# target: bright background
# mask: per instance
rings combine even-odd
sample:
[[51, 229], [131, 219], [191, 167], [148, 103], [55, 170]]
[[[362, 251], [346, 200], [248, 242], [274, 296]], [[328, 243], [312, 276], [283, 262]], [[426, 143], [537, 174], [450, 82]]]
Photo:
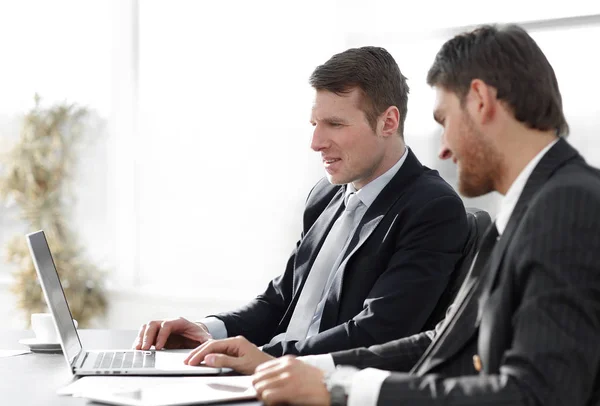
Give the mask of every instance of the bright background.
[[[388, 48], [409, 80], [410, 90], [405, 139], [424, 164], [438, 169], [449, 182], [456, 183], [453, 165], [436, 160], [440, 130], [431, 118], [433, 95], [424, 78], [441, 44], [457, 33], [481, 23], [518, 22], [530, 31], [555, 68], [572, 132], [570, 140], [594, 166], [600, 166], [600, 83], [597, 79], [600, 54], [594, 50], [600, 39], [600, 4], [596, 1], [569, 1], [554, 5], [541, 1], [503, 1], [499, 7], [482, 6], [481, 1], [438, 1], [407, 4], [392, 0], [351, 1], [313, 0], [286, 2], [272, 0], [213, 2], [186, 0], [65, 0], [0, 2], [0, 48], [4, 61], [0, 75], [0, 148], [7, 148], [18, 134], [19, 119], [32, 105], [35, 91], [42, 95], [46, 104], [65, 100], [89, 106], [107, 123], [104, 133], [81, 157], [76, 188], [79, 202], [72, 208], [72, 218], [91, 259], [109, 271], [109, 314], [96, 324], [116, 328], [134, 328], [148, 319], [181, 315], [194, 319], [218, 311], [236, 308], [262, 291], [270, 279], [281, 273], [300, 232], [302, 208], [309, 189], [323, 174], [319, 156], [308, 148], [312, 129], [308, 122], [313, 94], [307, 80], [313, 69], [334, 54], [353, 46], [374, 45]], [[0, 264], [0, 318], [5, 326], [22, 327], [27, 316], [14, 311], [14, 298], [8, 291], [12, 268], [2, 260]], [[16, 218], [16, 208], [0, 206], [0, 246], [12, 235], [32, 232]], [[467, 202], [495, 213], [499, 196], [492, 195]]]

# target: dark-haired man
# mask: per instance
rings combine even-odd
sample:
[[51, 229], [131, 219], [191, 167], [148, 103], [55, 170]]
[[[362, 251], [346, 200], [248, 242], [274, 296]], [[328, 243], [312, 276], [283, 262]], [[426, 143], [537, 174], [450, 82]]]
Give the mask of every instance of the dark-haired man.
[[421, 165], [414, 154], [405, 146], [403, 128], [407, 110], [408, 85], [393, 57], [382, 48], [367, 47], [345, 51], [336, 55], [313, 72], [310, 82], [316, 93], [310, 121], [314, 128], [311, 148], [321, 155], [327, 178], [320, 181], [309, 194], [305, 208], [302, 235], [288, 262], [285, 272], [270, 282], [265, 292], [241, 309], [207, 318], [198, 324], [182, 319], [152, 321], [141, 328], [135, 347], [139, 349], [158, 348], [194, 348], [211, 338], [221, 338], [242, 335], [269, 354], [315, 354], [379, 343], [421, 331], [431, 324], [435, 308], [463, 251], [468, 232], [465, 210], [460, 198], [436, 172]]
[[[533, 39], [519, 26], [496, 27], [486, 26], [451, 39], [441, 48], [428, 75], [428, 82], [438, 92], [434, 116], [444, 129], [440, 159], [452, 159], [458, 166], [460, 192], [467, 196], [479, 196], [495, 190], [505, 195], [495, 222], [485, 235], [468, 277], [444, 321], [434, 330], [376, 346], [311, 357], [302, 361], [288, 357], [259, 365], [253, 379], [260, 398], [268, 405], [279, 403], [325, 405], [519, 405], [570, 406], [599, 405], [600, 392], [600, 175], [564, 139], [569, 129], [563, 113], [561, 97], [553, 69]], [[323, 368], [328, 372], [325, 384]]]

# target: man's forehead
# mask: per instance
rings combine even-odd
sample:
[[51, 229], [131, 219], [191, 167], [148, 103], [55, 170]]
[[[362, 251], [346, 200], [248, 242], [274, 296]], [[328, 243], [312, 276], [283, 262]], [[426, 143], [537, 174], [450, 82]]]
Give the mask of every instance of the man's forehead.
[[355, 87], [343, 92], [334, 92], [327, 90], [321, 89], [315, 91], [314, 97], [314, 101], [313, 105], [317, 104], [317, 102], [321, 103], [328, 102], [347, 105], [352, 104], [358, 105], [362, 99], [362, 92], [359, 88]]
[[435, 108], [439, 108], [440, 107], [447, 102], [448, 95], [446, 90], [440, 87], [436, 86], [437, 87], [434, 87], [435, 94], [434, 103]]
[[333, 92], [325, 90], [316, 90], [311, 112], [313, 116], [318, 113], [321, 114], [330, 114], [334, 112], [338, 113], [355, 109], [361, 109], [361, 94], [354, 89], [347, 93], [337, 94]]
[[452, 108], [453, 105], [459, 103], [459, 100], [455, 93], [444, 88], [436, 86], [434, 88], [435, 92], [434, 105], [434, 109], [433, 107], [434, 112], [448, 110], [446, 109]]

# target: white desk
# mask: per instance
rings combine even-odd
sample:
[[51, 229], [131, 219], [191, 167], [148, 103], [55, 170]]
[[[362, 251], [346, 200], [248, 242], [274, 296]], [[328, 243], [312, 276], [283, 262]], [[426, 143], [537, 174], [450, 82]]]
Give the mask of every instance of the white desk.
[[[72, 376], [62, 354], [27, 354], [5, 358], [0, 358], [0, 401], [1, 405], [36, 405], [55, 406], [96, 404], [85, 399], [59, 396], [55, 393], [57, 389], [66, 385], [72, 381]], [[80, 330], [81, 341], [86, 349], [110, 349], [129, 348], [138, 332], [131, 330]], [[22, 345], [18, 343], [18, 339], [33, 337], [33, 332], [22, 330], [0, 330], [0, 349], [24, 349]], [[262, 402], [254, 401], [227, 403], [227, 406], [255, 406], [262, 405]]]

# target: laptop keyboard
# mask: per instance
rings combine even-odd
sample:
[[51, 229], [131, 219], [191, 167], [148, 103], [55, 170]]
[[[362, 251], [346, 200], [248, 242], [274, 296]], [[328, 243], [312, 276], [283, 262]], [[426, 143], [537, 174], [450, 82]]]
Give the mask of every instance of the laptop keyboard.
[[98, 353], [93, 369], [114, 369], [147, 368], [155, 368], [155, 352], [151, 351], [127, 351], [125, 352], [104, 352]]

